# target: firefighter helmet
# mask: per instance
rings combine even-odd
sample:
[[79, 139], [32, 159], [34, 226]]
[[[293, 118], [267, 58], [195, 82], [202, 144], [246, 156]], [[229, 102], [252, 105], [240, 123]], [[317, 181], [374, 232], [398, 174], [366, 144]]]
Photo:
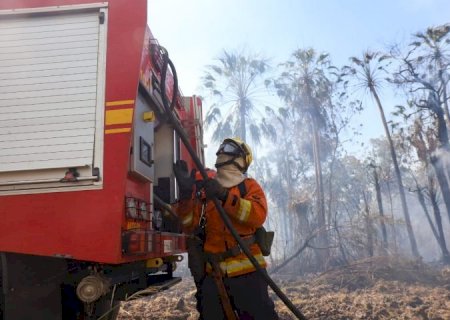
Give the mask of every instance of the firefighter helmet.
[[[232, 163], [235, 165], [244, 173], [247, 171], [253, 159], [251, 150], [249, 146], [242, 140], [239, 138], [236, 137], [232, 138], [228, 138], [223, 141], [218, 150], [216, 155], [224, 154], [229, 155], [234, 157], [230, 160], [216, 165], [217, 168]], [[244, 167], [238, 164], [234, 159], [241, 158], [244, 160]]]

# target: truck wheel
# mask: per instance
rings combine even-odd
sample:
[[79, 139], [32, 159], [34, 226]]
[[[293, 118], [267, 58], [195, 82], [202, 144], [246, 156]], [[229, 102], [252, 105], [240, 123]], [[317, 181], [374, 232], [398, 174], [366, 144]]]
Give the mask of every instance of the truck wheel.
[[120, 306], [119, 307], [120, 301], [116, 300], [113, 301], [113, 308], [111, 308], [111, 294], [102, 297], [98, 300], [90, 305], [89, 306], [80, 301], [76, 295], [75, 289], [72, 285], [63, 286], [62, 296], [63, 314], [63, 320], [95, 320], [99, 319], [104, 320], [115, 320], [119, 312]]

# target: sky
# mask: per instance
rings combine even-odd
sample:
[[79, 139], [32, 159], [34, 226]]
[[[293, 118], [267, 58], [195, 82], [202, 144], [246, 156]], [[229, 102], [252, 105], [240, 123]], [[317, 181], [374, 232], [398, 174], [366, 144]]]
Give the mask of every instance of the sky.
[[[271, 59], [273, 65], [287, 60], [295, 49], [311, 47], [320, 52], [329, 52], [334, 65], [341, 66], [348, 63], [350, 56], [360, 56], [366, 49], [381, 50], [395, 43], [408, 43], [413, 33], [424, 30], [428, 27], [450, 22], [450, 0], [380, 0], [376, 1], [348, 0], [148, 0], [148, 25], [161, 45], [168, 49], [170, 57], [176, 68], [181, 89], [184, 95], [200, 94], [201, 77], [207, 64], [212, 64], [224, 49], [233, 50], [245, 48], [249, 52], [258, 53]], [[374, 103], [369, 98], [367, 110], [356, 119], [364, 124], [363, 134], [366, 139], [378, 137], [384, 132]], [[397, 103], [391, 92], [383, 92], [387, 109]]]

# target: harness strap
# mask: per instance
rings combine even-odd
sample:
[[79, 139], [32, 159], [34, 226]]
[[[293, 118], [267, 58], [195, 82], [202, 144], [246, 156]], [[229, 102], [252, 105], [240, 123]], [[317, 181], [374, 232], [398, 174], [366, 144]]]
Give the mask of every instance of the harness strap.
[[246, 186], [245, 183], [245, 179], [240, 183], [239, 182], [238, 187], [240, 194], [241, 198], [244, 198], [246, 196], [247, 192]]
[[238, 169], [244, 172], [248, 169], [246, 167], [242, 167], [238, 162], [234, 161], [242, 156], [234, 156], [233, 158], [224, 162], [216, 164], [215, 165], [216, 168], [219, 168], [223, 166], [231, 164], [235, 165]]
[[[236, 245], [236, 246], [229, 249], [223, 252], [217, 253], [212, 253], [206, 252], [204, 253], [207, 261], [220, 262], [224, 261], [229, 258], [237, 255], [241, 253], [242, 251], [239, 245]], [[248, 246], [252, 245], [252, 244], [256, 243], [256, 237], [253, 235], [250, 236], [242, 239], [244, 243]]]

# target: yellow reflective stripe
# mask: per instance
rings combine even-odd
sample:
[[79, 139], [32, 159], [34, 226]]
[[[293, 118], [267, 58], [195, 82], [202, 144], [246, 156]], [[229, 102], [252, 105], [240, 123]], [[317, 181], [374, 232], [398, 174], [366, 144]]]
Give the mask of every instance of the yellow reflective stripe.
[[[237, 273], [237, 272], [250, 269], [255, 269], [253, 265], [249, 259], [241, 259], [237, 260], [231, 260], [223, 262], [220, 263], [220, 267], [222, 271], [223, 272], [229, 274]], [[257, 254], [253, 256], [255, 257], [255, 258], [258, 262], [260, 266], [265, 266], [266, 264], [265, 260], [262, 254]]]
[[112, 106], [125, 105], [129, 105], [134, 104], [134, 100], [116, 100], [118, 101], [114, 101], [106, 102], [106, 106], [108, 107]]
[[132, 122], [133, 108], [125, 108], [127, 109], [107, 110], [106, 113], [105, 124], [108, 125], [125, 124], [129, 124]]
[[251, 202], [248, 200], [240, 198], [240, 203], [238, 211], [238, 219], [243, 222], [246, 222], [248, 219], [250, 214], [251, 208]]
[[130, 132], [131, 130], [131, 128], [119, 128], [117, 129], [109, 129], [105, 130], [105, 134], [109, 134], [122, 133]]
[[182, 220], [182, 224], [186, 226], [191, 224], [193, 220], [193, 212], [191, 212]]

